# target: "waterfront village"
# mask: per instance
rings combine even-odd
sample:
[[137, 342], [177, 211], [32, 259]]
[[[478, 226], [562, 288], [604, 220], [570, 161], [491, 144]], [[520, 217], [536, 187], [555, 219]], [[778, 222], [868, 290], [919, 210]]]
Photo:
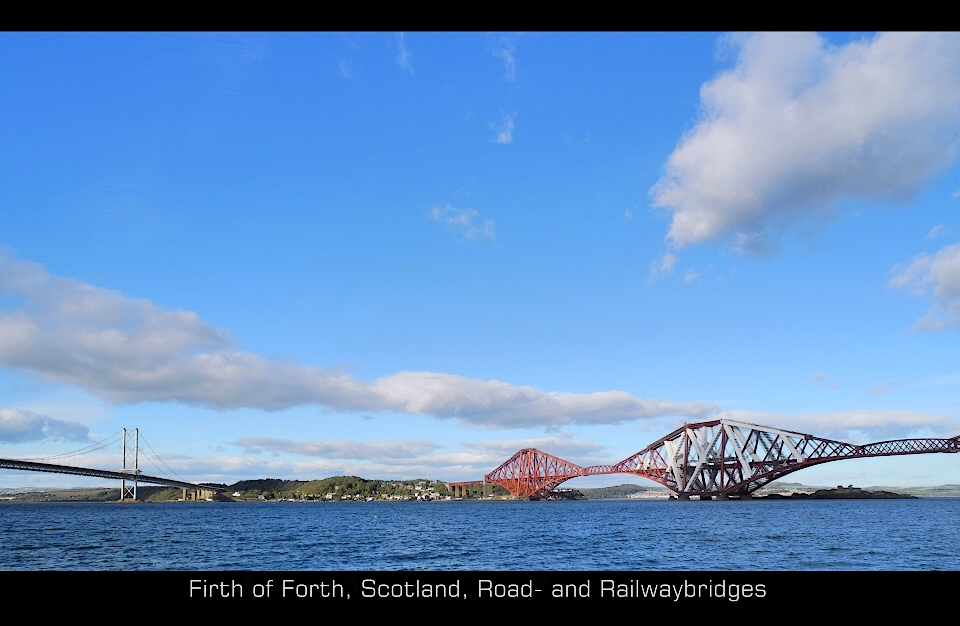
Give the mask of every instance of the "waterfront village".
[[[490, 484], [486, 493], [474, 493], [460, 497], [455, 494], [449, 483], [431, 479], [389, 480], [366, 479], [354, 476], [338, 476], [324, 479], [308, 481], [275, 479], [244, 480], [230, 485], [218, 485], [225, 490], [206, 497], [206, 501], [236, 502], [317, 503], [358, 502], [428, 502], [464, 500], [513, 500], [511, 494], [500, 485]], [[87, 501], [114, 501], [119, 499], [119, 489], [110, 487], [67, 489], [19, 489], [0, 492], [0, 501], [15, 502]], [[614, 487], [571, 489], [560, 488], [553, 491], [547, 499], [553, 500], [575, 500], [621, 498], [668, 498], [670, 494], [663, 488], [626, 484]], [[136, 499], [147, 502], [171, 502], [184, 500], [181, 489], [140, 485]]]
[[[501, 486], [492, 483], [487, 490], [458, 497], [447, 482], [425, 479], [401, 480], [374, 480], [351, 476], [338, 476], [319, 480], [307, 481], [272, 479], [245, 480], [229, 485], [217, 485], [225, 489], [220, 492], [211, 492], [203, 501], [281, 503], [401, 502], [442, 502], [463, 500], [486, 501], [513, 500], [511, 494]], [[757, 499], [827, 499], [842, 498], [847, 499], [905, 497], [960, 497], [960, 485], [944, 485], [936, 487], [890, 488], [872, 487], [868, 489], [888, 489], [892, 491], [870, 491], [853, 487], [826, 488], [785, 482], [769, 484], [755, 494]], [[119, 488], [105, 486], [97, 488], [49, 489], [30, 488], [0, 490], [0, 503], [31, 502], [107, 502], [119, 500]], [[617, 486], [593, 488], [557, 488], [545, 500], [562, 501], [605, 499], [656, 500], [676, 499], [670, 491], [662, 487], [622, 484]], [[136, 500], [144, 502], [182, 502], [184, 498], [182, 489], [150, 486], [139, 486]]]

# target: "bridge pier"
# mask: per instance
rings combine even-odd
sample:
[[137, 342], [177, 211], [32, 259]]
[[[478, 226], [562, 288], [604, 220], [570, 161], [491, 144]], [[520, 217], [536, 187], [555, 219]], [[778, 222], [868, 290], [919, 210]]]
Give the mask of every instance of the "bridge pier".
[[729, 496], [725, 494], [720, 494], [716, 497], [718, 501], [725, 501], [729, 500]]
[[447, 487], [455, 498], [486, 497], [492, 496], [493, 492], [493, 483], [486, 480], [481, 481], [472, 481], [452, 483], [448, 483]]
[[709, 501], [713, 499], [712, 496], [708, 495], [703, 495], [699, 496], [699, 498], [700, 501]]
[[690, 494], [681, 493], [677, 495], [677, 499], [681, 501], [689, 501], [690, 499]]
[[133, 481], [133, 486], [129, 487], [126, 480], [121, 480], [120, 498], [119, 499], [120, 502], [129, 501], [137, 501], [137, 494], [138, 484], [136, 480]]
[[193, 501], [195, 502], [214, 497], [215, 491], [206, 489], [192, 489], [182, 488], [182, 499], [184, 502]]

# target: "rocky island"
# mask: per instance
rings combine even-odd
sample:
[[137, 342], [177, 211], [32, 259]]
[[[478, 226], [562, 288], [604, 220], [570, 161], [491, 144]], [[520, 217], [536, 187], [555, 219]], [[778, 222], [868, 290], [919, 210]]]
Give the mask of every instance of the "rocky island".
[[851, 486], [846, 487], [838, 486], [832, 489], [818, 489], [812, 493], [796, 492], [787, 495], [776, 493], [766, 495], [754, 496], [753, 500], [764, 499], [877, 499], [916, 499], [918, 496], [887, 491], [870, 491]]

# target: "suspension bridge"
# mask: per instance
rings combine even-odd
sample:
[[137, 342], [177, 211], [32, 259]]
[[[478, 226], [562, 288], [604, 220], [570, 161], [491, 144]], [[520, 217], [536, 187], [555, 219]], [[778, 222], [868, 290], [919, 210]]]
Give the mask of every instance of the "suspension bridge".
[[[176, 474], [153, 450], [151, 446], [144, 440], [153, 458], [148, 453], [141, 456], [167, 477], [161, 477], [145, 474], [139, 469], [141, 436], [138, 429], [123, 429], [107, 438], [74, 451], [56, 455], [23, 459], [0, 459], [0, 469], [4, 469], [86, 476], [120, 481], [120, 501], [137, 499], [138, 484], [146, 484], [179, 488], [183, 490], [183, 500], [197, 500], [208, 499], [216, 493], [224, 490], [224, 486], [207, 483], [192, 483], [182, 479], [178, 480], [172, 477], [161, 467], [154, 462], [153, 457], [172, 473]], [[119, 442], [121, 447], [121, 468], [114, 470], [105, 470], [44, 462], [59, 459], [72, 458], [100, 451]]]
[[749, 499], [757, 489], [788, 474], [822, 463], [850, 459], [936, 453], [956, 453], [960, 447], [960, 437], [944, 438], [900, 439], [857, 445], [790, 431], [725, 419], [685, 425], [617, 464], [583, 467], [533, 448], [522, 449], [479, 481], [454, 482], [449, 484], [456, 496], [490, 496], [494, 484], [502, 486], [516, 498], [540, 500], [568, 479], [579, 477], [612, 474], [630, 474], [644, 477], [665, 486], [681, 501], [696, 497], [703, 500]]

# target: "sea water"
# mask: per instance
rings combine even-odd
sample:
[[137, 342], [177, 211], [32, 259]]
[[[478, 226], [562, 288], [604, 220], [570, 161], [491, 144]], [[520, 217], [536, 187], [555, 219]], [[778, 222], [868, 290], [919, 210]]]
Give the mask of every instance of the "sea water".
[[735, 501], [598, 500], [545, 502], [479, 501], [373, 503], [0, 503], [0, 570], [788, 570], [960, 570], [960, 498], [932, 498], [907, 500]]

